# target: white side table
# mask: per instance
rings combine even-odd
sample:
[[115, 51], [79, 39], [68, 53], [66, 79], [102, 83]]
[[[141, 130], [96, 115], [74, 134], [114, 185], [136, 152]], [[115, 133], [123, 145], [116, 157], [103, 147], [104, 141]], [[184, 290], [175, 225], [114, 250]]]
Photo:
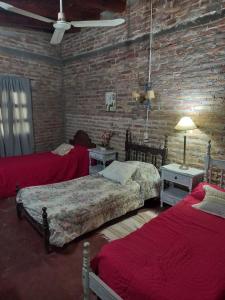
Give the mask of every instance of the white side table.
[[[90, 167], [90, 174], [93, 174], [101, 170], [106, 167], [106, 164], [110, 161], [116, 160], [118, 155], [116, 151], [112, 149], [113, 150], [105, 150], [98, 148], [94, 148], [87, 150], [89, 151]], [[97, 165], [95, 166], [91, 166], [91, 159], [95, 159], [97, 161]], [[102, 162], [102, 166], [99, 165], [98, 162]]]
[[[161, 208], [164, 202], [170, 205], [174, 205], [184, 198], [198, 183], [204, 180], [204, 171], [194, 168], [190, 168], [186, 170], [179, 169], [180, 165], [176, 164], [170, 164], [161, 167], [161, 183], [160, 202]], [[166, 180], [168, 182], [168, 186], [164, 185]]]

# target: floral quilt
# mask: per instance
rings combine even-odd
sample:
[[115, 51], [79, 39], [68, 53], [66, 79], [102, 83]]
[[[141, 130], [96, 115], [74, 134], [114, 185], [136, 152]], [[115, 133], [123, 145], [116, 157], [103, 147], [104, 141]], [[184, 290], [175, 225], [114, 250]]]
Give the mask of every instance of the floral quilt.
[[140, 185], [140, 188], [142, 196], [145, 200], [156, 197], [158, 197], [160, 188], [160, 176], [158, 171], [156, 167], [152, 164], [144, 162], [138, 161], [128, 161], [125, 163], [131, 164], [136, 166], [136, 172], [132, 175], [132, 179]]
[[50, 244], [60, 247], [83, 234], [95, 229], [106, 222], [123, 215], [130, 211], [137, 209], [139, 207], [143, 206], [144, 202], [140, 186], [137, 182], [131, 180], [126, 185], [122, 185], [109, 180], [97, 174], [93, 176], [86, 176], [81, 178], [59, 183], [25, 188], [19, 191], [17, 198], [17, 202], [22, 202], [26, 210], [37, 222], [42, 223], [42, 207], [47, 207], [48, 218], [50, 231]]

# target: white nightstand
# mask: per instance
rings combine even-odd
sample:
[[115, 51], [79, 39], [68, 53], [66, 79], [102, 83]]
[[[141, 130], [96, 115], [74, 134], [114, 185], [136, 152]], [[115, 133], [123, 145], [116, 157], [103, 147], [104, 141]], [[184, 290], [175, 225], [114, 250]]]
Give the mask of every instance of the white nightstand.
[[[117, 152], [114, 150], [103, 150], [99, 148], [91, 148], [93, 149], [89, 149], [90, 166], [89, 171], [90, 175], [100, 171], [104, 168], [105, 168], [107, 163], [109, 162], [117, 159]], [[91, 159], [95, 159], [97, 161], [97, 165], [95, 166], [91, 166]], [[98, 164], [98, 162], [102, 162], [102, 165]]]
[[[162, 208], [164, 202], [170, 205], [174, 205], [181, 200], [200, 182], [204, 180], [204, 171], [194, 168], [189, 168], [188, 170], [184, 170], [180, 169], [180, 165], [176, 164], [170, 164], [161, 167], [161, 184], [160, 203]], [[166, 186], [165, 181], [169, 183]]]

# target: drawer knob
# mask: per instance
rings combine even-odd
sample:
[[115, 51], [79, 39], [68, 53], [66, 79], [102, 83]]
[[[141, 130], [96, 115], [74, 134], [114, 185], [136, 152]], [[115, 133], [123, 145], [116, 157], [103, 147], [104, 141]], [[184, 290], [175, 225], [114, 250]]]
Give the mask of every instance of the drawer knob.
[[175, 176], [174, 178], [176, 181], [177, 177], [177, 176]]

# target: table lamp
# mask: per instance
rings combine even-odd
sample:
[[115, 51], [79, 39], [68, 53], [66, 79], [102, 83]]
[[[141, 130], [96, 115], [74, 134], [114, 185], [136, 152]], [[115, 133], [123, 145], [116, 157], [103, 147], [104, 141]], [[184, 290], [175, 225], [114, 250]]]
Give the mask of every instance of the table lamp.
[[186, 163], [186, 133], [188, 130], [192, 130], [197, 128], [195, 124], [191, 118], [189, 117], [182, 117], [175, 127], [175, 129], [180, 131], [184, 131], [184, 143], [183, 158], [183, 162], [181, 166], [180, 165], [180, 169], [187, 170], [189, 168], [187, 164]]

